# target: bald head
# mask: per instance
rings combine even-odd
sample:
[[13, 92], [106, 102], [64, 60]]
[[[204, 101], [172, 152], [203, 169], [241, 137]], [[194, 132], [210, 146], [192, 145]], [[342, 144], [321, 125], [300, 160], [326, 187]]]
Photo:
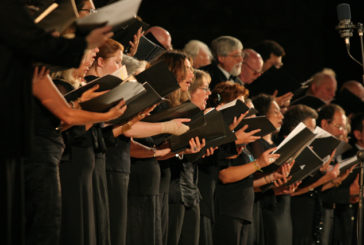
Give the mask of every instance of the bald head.
[[145, 34], [151, 33], [158, 42], [167, 50], [171, 50], [173, 49], [171, 41], [173, 41], [169, 32], [163, 28], [158, 26], [153, 26], [148, 29]]
[[262, 58], [261, 55], [252, 49], [244, 49], [243, 54], [244, 52], [244, 57], [241, 74], [240, 73], [239, 77], [243, 83], [244, 82], [246, 84], [250, 84], [251, 83], [259, 77], [262, 73], [263, 63], [264, 63]]
[[346, 82], [342, 85], [341, 90], [346, 89], [350, 91], [350, 92], [358, 97], [362, 100], [364, 101], [364, 86], [360, 83], [357, 81], [351, 80]]
[[326, 72], [319, 72], [314, 75], [310, 87], [309, 92], [314, 96], [320, 99], [326, 103], [330, 103], [334, 98], [337, 88], [337, 83], [336, 79], [333, 75], [325, 73]]

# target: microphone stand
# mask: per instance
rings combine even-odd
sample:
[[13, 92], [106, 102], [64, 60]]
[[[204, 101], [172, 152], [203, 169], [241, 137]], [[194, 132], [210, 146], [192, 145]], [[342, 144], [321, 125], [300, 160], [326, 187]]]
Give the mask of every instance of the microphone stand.
[[363, 66], [364, 62], [364, 49], [363, 36], [363, 32], [364, 30], [363, 25], [362, 23], [358, 23], [357, 25], [357, 29], [360, 40], [361, 50], [362, 66], [363, 72], [362, 77], [362, 81], [364, 85], [364, 64]]
[[357, 243], [358, 245], [362, 245], [362, 239], [363, 219], [363, 187], [364, 167], [364, 152], [363, 150], [359, 150], [357, 154], [357, 157], [359, 161], [360, 167], [359, 187], [359, 201], [358, 206], [357, 225]]
[[362, 77], [362, 83], [364, 84], [364, 45], [363, 36], [364, 28], [362, 23], [358, 23], [357, 25], [352, 24], [347, 28], [356, 29], [357, 29], [358, 34], [360, 39], [361, 53], [362, 62], [358, 61], [355, 57], [354, 58], [350, 52], [350, 43], [349, 39], [352, 34], [350, 36], [346, 36], [345, 38], [345, 42], [347, 53], [350, 58], [361, 66], [363, 70]]

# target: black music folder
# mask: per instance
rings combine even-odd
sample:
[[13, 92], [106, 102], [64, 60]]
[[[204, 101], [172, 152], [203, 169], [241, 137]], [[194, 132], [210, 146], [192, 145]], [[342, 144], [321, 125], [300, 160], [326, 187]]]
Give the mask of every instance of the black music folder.
[[117, 86], [111, 90], [102, 95], [87, 101], [80, 103], [82, 109], [89, 111], [98, 112], [104, 112], [108, 110], [122, 100], [124, 100], [127, 105], [136, 100], [146, 93], [146, 90], [144, 86], [136, 81], [128, 81], [121, 83]]
[[172, 152], [179, 152], [189, 147], [189, 140], [193, 137], [198, 136], [201, 141], [204, 138], [207, 142], [214, 139], [221, 137], [221, 138], [226, 136], [226, 125], [220, 112], [215, 110], [212, 110], [204, 115], [206, 124], [200, 127], [195, 128], [188, 131], [186, 133], [179, 136], [171, 136], [168, 140]]
[[78, 33], [83, 34], [87, 34], [92, 30], [96, 28], [100, 27], [106, 24], [113, 27], [113, 31], [118, 29], [137, 16], [137, 12], [141, 3], [141, 0], [121, 0], [123, 1], [118, 1], [97, 9], [95, 13], [76, 20], [76, 28]]
[[124, 24], [114, 29], [114, 36], [111, 38], [121, 43], [124, 47], [126, 51], [126, 54], [128, 49], [129, 51], [130, 46], [129, 42], [134, 40], [134, 36], [141, 27], [143, 31], [148, 30], [149, 26], [150, 25], [140, 19], [139, 17], [135, 17], [129, 21]]
[[140, 83], [147, 82], [163, 97], [176, 90], [179, 88], [179, 85], [174, 74], [170, 71], [169, 70], [168, 66], [165, 62], [161, 61], [148, 69], [139, 74], [135, 76], [136, 78]]
[[189, 101], [182, 104], [162, 111], [151, 115], [142, 120], [148, 122], [162, 122], [171, 120], [177, 118], [188, 118], [192, 119], [201, 114], [202, 112], [198, 107], [191, 102], [190, 103]]
[[233, 124], [234, 117], [238, 118], [239, 116], [249, 110], [249, 107], [239, 99], [237, 99], [233, 101], [226, 104], [219, 109], [222, 114], [227, 125], [230, 125], [232, 122]]
[[134, 57], [140, 60], [143, 60], [150, 61], [162, 54], [165, 50], [165, 49], [152, 41], [145, 36], [143, 35], [140, 39], [138, 49]]
[[353, 166], [360, 163], [360, 160], [358, 159], [357, 155], [355, 155], [349, 158], [345, 159], [344, 159], [340, 162], [339, 163], [339, 168], [341, 173], [345, 173], [344, 172], [349, 169]]
[[249, 132], [253, 130], [260, 129], [262, 130], [253, 135], [259, 136], [263, 136], [262, 137], [268, 134], [272, 133], [277, 130], [276, 129], [273, 125], [266, 117], [267, 116], [256, 116], [258, 117], [254, 117], [243, 119], [235, 129], [235, 131], [236, 131], [242, 128], [243, 126], [248, 125], [248, 127], [245, 132]]
[[114, 88], [119, 85], [124, 81], [119, 78], [113, 75], [105, 75], [107, 76], [100, 77], [92, 81], [77, 89], [71, 91], [66, 94], [65, 95], [66, 100], [69, 101], [73, 101], [79, 98], [84, 92], [93, 87], [96, 85], [99, 85], [98, 92], [108, 90], [114, 89]]
[[148, 69], [139, 74], [135, 76], [139, 83], [142, 83], [146, 90], [146, 93], [135, 101], [129, 104], [125, 112], [122, 116], [117, 119], [110, 121], [110, 123], [115, 124], [121, 124], [125, 123], [131, 119], [139, 113], [156, 104], [164, 100], [164, 96], [173, 91], [179, 88], [177, 81], [173, 73], [169, 71], [168, 67], [165, 62], [161, 62], [154, 65]]
[[136, 100], [131, 103], [129, 103], [125, 112], [122, 116], [109, 122], [109, 123], [117, 125], [126, 123], [129, 121], [139, 113], [156, 104], [163, 100], [163, 98], [155, 91], [151, 85], [146, 82], [143, 85], [146, 90], [146, 93], [145, 93]]
[[78, 13], [75, 1], [73, 0], [67, 0], [61, 2], [52, 4], [46, 9], [41, 13], [39, 13], [37, 17], [34, 21], [36, 24], [47, 32], [51, 32], [55, 31], [59, 33], [63, 33], [67, 28], [71, 26], [78, 17]]
[[262, 169], [266, 172], [272, 172], [274, 171], [285, 162], [289, 162], [295, 159], [301, 152], [304, 148], [312, 142], [316, 135], [301, 122], [296, 128], [292, 130], [290, 134], [285, 138], [277, 148], [277, 149], [274, 153], [280, 154], [280, 156], [275, 162]]
[[201, 158], [206, 152], [208, 148], [213, 147], [218, 147], [225, 144], [232, 142], [236, 140], [236, 136], [235, 135], [226, 125], [225, 130], [225, 134], [224, 136], [220, 136], [210, 139], [208, 139], [207, 138], [205, 147], [199, 152], [198, 153], [190, 154], [185, 155], [185, 158], [191, 162], [193, 162]]
[[311, 146], [318, 156], [322, 158], [323, 159], [332, 154], [333, 150], [339, 146], [340, 142], [340, 140], [333, 136], [329, 136], [327, 137], [319, 138], [315, 138], [315, 139], [311, 144]]
[[291, 170], [290, 175], [292, 178], [284, 185], [289, 185], [302, 180], [317, 170], [322, 166], [323, 162], [323, 160], [310, 148], [312, 147], [305, 147], [303, 151], [301, 153], [295, 160], [295, 162]]

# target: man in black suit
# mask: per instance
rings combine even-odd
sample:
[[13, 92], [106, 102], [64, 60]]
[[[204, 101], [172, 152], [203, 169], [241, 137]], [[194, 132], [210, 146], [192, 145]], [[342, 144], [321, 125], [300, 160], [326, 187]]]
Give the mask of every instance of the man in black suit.
[[[354, 213], [354, 209], [351, 203], [351, 196], [356, 195], [358, 191], [357, 183], [355, 183], [357, 173], [350, 173], [341, 183], [333, 182], [336, 186], [321, 193], [323, 204], [323, 223], [322, 244], [350, 244], [354, 226], [352, 218]], [[334, 104], [330, 104], [320, 108], [318, 121], [323, 129], [342, 140], [346, 138], [347, 116], [346, 118], [345, 111], [339, 106]], [[339, 163], [341, 158], [342, 157], [336, 157]]]
[[218, 83], [230, 80], [238, 83], [242, 83], [237, 77], [241, 72], [241, 68], [243, 60], [243, 52], [242, 54], [243, 46], [241, 41], [234, 37], [230, 36], [220, 36], [212, 41], [211, 46], [211, 50], [215, 59], [214, 62], [207, 66], [199, 68], [206, 71], [210, 74], [212, 79], [210, 84], [210, 88], [213, 89]]

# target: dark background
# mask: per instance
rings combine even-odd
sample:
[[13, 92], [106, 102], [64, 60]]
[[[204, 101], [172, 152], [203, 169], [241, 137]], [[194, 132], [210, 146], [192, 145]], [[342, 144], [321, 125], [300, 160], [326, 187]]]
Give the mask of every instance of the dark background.
[[[310, 76], [326, 67], [334, 69], [337, 74], [339, 85], [343, 82], [351, 79], [362, 81], [362, 68], [347, 56], [344, 42], [335, 29], [337, 22], [336, 5], [343, 2], [335, 0], [257, 0], [253, 1], [235, 0], [144, 0], [139, 10], [139, 16], [150, 25], [158, 25], [167, 29], [171, 35], [174, 48], [182, 49], [185, 43], [192, 39], [198, 39], [210, 45], [211, 40], [221, 35], [229, 35], [234, 36], [241, 40], [245, 48], [250, 47], [261, 40], [268, 39], [277, 40], [285, 49], [287, 54], [283, 59], [284, 66], [278, 71], [292, 78], [281, 83], [295, 83], [286, 85], [291, 88], [298, 87], [298, 83], [307, 80]], [[359, 0], [345, 1], [351, 5], [352, 22], [364, 22], [364, 0]], [[354, 57], [361, 61], [360, 44], [358, 35], [356, 31], [351, 41], [351, 50]], [[94, 0], [97, 5], [103, 4], [103, 0]]]

